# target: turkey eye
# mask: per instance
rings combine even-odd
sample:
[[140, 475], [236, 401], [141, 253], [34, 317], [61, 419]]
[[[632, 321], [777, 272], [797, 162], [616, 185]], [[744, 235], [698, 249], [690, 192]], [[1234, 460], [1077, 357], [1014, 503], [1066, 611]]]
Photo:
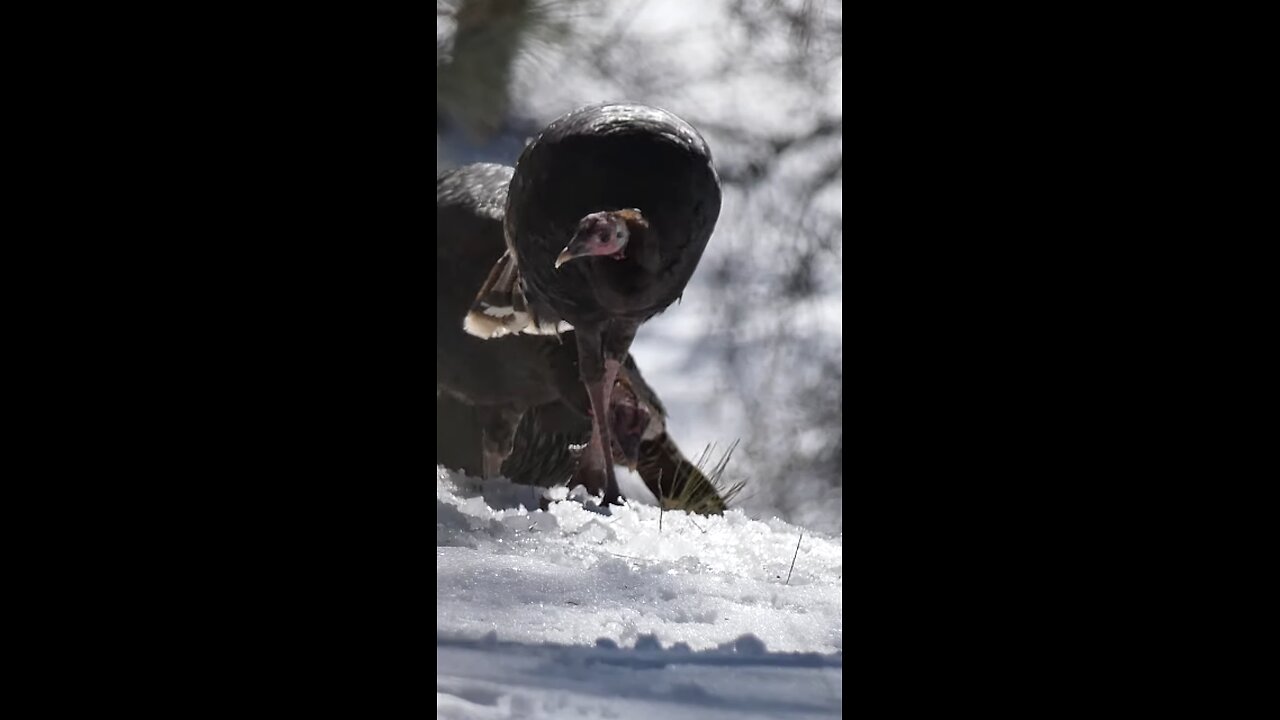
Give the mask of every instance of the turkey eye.
[[623, 237], [623, 233], [620, 230], [616, 232], [615, 237], [615, 238], [620, 239]]

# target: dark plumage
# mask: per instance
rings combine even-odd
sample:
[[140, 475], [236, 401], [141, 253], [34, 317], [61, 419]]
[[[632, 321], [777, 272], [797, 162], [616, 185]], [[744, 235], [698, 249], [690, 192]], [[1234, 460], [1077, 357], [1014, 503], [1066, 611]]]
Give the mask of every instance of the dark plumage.
[[487, 342], [464, 332], [460, 323], [474, 299], [474, 290], [484, 279], [505, 246], [502, 223], [507, 191], [513, 168], [491, 164], [475, 164], [441, 173], [437, 179], [437, 394], [446, 393], [476, 409], [476, 421], [482, 429], [484, 441], [482, 476], [495, 476], [509, 451], [520, 416], [530, 407], [567, 400], [575, 408], [586, 408], [589, 402], [578, 378], [575, 349], [549, 338], [516, 335]]
[[[575, 332], [559, 337], [516, 335], [485, 341], [463, 332], [460, 321], [474, 299], [474, 291], [506, 248], [501, 222], [512, 168], [478, 163], [442, 173], [437, 179], [437, 462], [478, 475], [493, 476], [500, 472], [518, 482], [546, 485], [564, 481], [578, 465], [578, 455], [567, 448], [590, 440], [592, 423], [588, 416], [589, 400], [579, 376]], [[665, 431], [665, 409], [628, 356], [608, 415], [614, 436], [612, 449], [618, 461], [637, 470], [656, 497], [673, 497], [690, 484], [718, 510], [724, 507], [713, 485], [684, 457]]]
[[[522, 417], [514, 434], [512, 450], [501, 466], [501, 474], [516, 483], [547, 487], [566, 482], [578, 466], [579, 452], [570, 448], [586, 443], [591, 437], [591, 420], [558, 403], [529, 408]], [[650, 421], [636, 451], [621, 462], [638, 473], [648, 489], [669, 508], [698, 508], [698, 512], [716, 514], [726, 510], [726, 503], [716, 485], [692, 462], [685, 456], [665, 429], [664, 412], [646, 384], [639, 391], [658, 411]], [[436, 398], [436, 463], [477, 476], [483, 474], [482, 420], [477, 408], [444, 393]]]
[[474, 405], [517, 404], [524, 407], [555, 401], [567, 393], [582, 400], [576, 404], [585, 407], [585, 393], [577, 380], [576, 355], [558, 342], [526, 336], [516, 336], [486, 341], [462, 331], [461, 323], [475, 297], [475, 290], [485, 279], [497, 258], [504, 250], [502, 220], [512, 168], [493, 164], [473, 164], [441, 173], [437, 179], [437, 388], [452, 392]]
[[[568, 446], [582, 443], [590, 433], [590, 421], [584, 417], [577, 418], [567, 427], [560, 427], [557, 404], [530, 407], [522, 417], [514, 434], [512, 452], [502, 461], [500, 474], [517, 483], [547, 487], [566, 481], [577, 467], [577, 455]], [[477, 409], [448, 394], [442, 394], [436, 399], [436, 463], [473, 476], [483, 476], [483, 426]]]
[[[680, 298], [711, 235], [720, 210], [720, 185], [706, 144], [694, 128], [666, 111], [637, 104], [610, 104], [579, 109], [551, 123], [523, 152], [511, 181], [504, 223], [508, 252], [497, 262], [481, 286], [466, 322], [468, 332], [501, 342], [508, 333], [555, 333], [566, 323], [576, 329], [579, 369], [596, 419], [607, 415], [614, 383], [639, 325]], [[593, 438], [580, 466], [580, 479], [592, 492], [604, 491], [607, 502], [620, 497], [613, 471], [609, 423], [593, 423]]]

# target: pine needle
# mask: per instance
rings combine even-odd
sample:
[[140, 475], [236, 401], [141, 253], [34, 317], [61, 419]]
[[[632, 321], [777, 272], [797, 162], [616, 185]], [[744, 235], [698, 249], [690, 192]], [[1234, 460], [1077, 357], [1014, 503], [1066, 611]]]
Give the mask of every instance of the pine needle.
[[788, 585], [798, 554], [799, 547], [803, 537], [803, 530], [802, 530], [798, 539], [796, 548], [791, 565], [788, 572], [788, 575], [783, 585]]
[[692, 465], [682, 462], [676, 470], [677, 481], [672, 484], [681, 489], [674, 495], [658, 498], [663, 509], [681, 509], [691, 513], [707, 515], [721, 514], [746, 486], [746, 480], [729, 485], [723, 478], [726, 467], [739, 442], [735, 441], [717, 461], [712, 462], [715, 444], [708, 445]]

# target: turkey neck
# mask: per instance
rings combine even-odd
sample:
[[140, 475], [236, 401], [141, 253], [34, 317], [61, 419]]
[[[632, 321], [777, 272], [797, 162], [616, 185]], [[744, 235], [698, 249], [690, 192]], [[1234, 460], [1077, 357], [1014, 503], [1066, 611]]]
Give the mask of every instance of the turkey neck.
[[[571, 280], [563, 285], [570, 289], [559, 291], [560, 286], [549, 282], [539, 285], [538, 289], [548, 294], [546, 306], [562, 308], [563, 316], [573, 327], [603, 325], [615, 318], [642, 322], [667, 307], [672, 301], [667, 283], [662, 282], [662, 274], [652, 271], [640, 264], [639, 252], [633, 256], [629, 245], [626, 257], [620, 260], [610, 257], [583, 258], [566, 265], [559, 270]], [[535, 302], [543, 301], [535, 291]]]

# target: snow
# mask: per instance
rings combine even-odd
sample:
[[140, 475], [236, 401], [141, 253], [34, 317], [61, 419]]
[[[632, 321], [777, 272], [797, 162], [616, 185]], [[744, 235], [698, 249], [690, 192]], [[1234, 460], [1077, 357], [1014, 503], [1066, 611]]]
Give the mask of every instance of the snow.
[[[590, 497], [569, 496], [566, 488], [541, 489], [463, 477], [437, 468], [437, 717], [455, 718], [546, 717], [692, 718], [739, 717], [839, 717], [842, 704], [842, 538], [804, 530], [779, 519], [754, 520], [738, 509], [708, 518], [637, 504], [601, 510]], [[546, 510], [538, 510], [543, 492], [549, 496]]]
[[437, 717], [459, 719], [524, 717], [535, 718], [607, 717], [648, 719], [660, 716], [669, 720], [713, 718], [828, 718], [841, 716], [841, 661], [838, 657], [768, 652], [750, 635], [712, 651], [692, 652], [685, 648], [665, 649], [647, 635], [631, 650], [607, 646], [587, 648], [547, 644], [541, 646], [501, 642], [491, 637], [476, 641], [446, 640], [437, 643], [437, 663], [443, 669], [437, 679]]

